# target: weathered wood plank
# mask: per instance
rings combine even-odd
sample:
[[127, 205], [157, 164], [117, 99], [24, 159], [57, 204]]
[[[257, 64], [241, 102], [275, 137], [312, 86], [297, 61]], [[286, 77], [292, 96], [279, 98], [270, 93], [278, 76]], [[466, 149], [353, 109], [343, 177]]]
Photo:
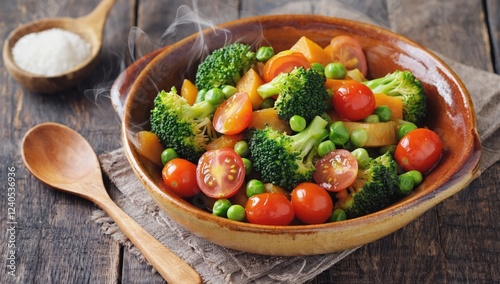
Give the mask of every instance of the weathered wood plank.
[[[120, 246], [110, 238], [101, 234], [96, 224], [89, 219], [95, 206], [89, 202], [51, 189], [37, 181], [22, 164], [17, 148], [24, 134], [33, 125], [47, 121], [56, 121], [67, 125], [82, 133], [99, 153], [119, 147], [119, 125], [109, 103], [101, 100], [96, 104], [83, 94], [83, 90], [95, 88], [94, 82], [89, 81], [82, 83], [77, 91], [69, 91], [63, 94], [51, 96], [44, 96], [24, 90], [9, 76], [2, 63], [0, 70], [2, 77], [2, 101], [0, 105], [2, 116], [2, 182], [7, 167], [16, 167], [16, 234], [17, 278], [8, 278], [4, 272], [0, 278], [20, 283], [116, 283], [120, 276]], [[2, 4], [2, 16], [1, 33], [4, 37], [20, 24], [39, 18], [53, 16], [65, 16], [78, 17], [88, 13], [101, 1], [30, 1], [8, 1]], [[124, 39], [120, 35], [124, 23], [117, 21], [118, 17], [122, 21], [127, 18], [112, 11], [104, 33], [115, 33], [112, 40], [105, 39], [105, 50]], [[107, 65], [107, 56], [111, 53], [107, 50], [103, 54], [103, 62], [97, 70], [111, 78], [112, 74]], [[114, 8], [120, 11], [127, 10], [128, 0], [121, 0], [116, 3]], [[0, 241], [6, 245], [5, 234], [1, 234]], [[2, 245], [0, 250], [5, 256], [7, 247]], [[2, 198], [2, 208], [7, 208], [6, 199]]]
[[500, 74], [500, 16], [499, 18], [500, 12], [500, 5], [499, 1], [491, 0], [486, 0], [485, 5], [487, 10], [486, 15], [488, 21], [489, 31], [492, 47], [492, 56], [494, 63], [496, 73]]

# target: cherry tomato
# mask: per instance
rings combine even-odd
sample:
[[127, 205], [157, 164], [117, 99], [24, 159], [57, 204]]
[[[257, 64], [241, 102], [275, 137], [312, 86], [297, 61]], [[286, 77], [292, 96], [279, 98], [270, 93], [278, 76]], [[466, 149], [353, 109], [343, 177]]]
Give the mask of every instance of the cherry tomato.
[[287, 225], [294, 219], [294, 210], [291, 202], [287, 199], [285, 195], [278, 193], [262, 193], [251, 196], [248, 200], [245, 207], [246, 215], [247, 220], [251, 223], [266, 225]]
[[443, 147], [443, 142], [435, 132], [426, 128], [418, 128], [407, 133], [399, 142], [395, 151], [395, 158], [398, 163], [405, 171], [416, 170], [424, 174], [431, 170], [441, 158]]
[[291, 193], [291, 201], [294, 209], [295, 215], [298, 219], [307, 224], [320, 224], [328, 220], [332, 213], [333, 209], [333, 202], [330, 196], [326, 190], [317, 184], [309, 182], [305, 182], [296, 186]]
[[345, 35], [333, 37], [330, 43], [324, 50], [331, 56], [333, 62], [339, 62], [343, 64], [347, 70], [357, 69], [366, 77], [368, 69], [366, 57], [359, 42], [355, 38]]
[[363, 119], [374, 112], [376, 105], [374, 94], [367, 86], [359, 82], [352, 80], [347, 80], [334, 89], [333, 104], [335, 111], [342, 117], [349, 120], [354, 121], [362, 120]]
[[313, 175], [313, 177], [316, 183], [328, 191], [337, 192], [347, 188], [356, 180], [358, 169], [358, 163], [356, 158], [350, 151], [343, 149], [338, 149], [330, 152], [315, 163], [316, 171]]
[[197, 183], [196, 174], [196, 165], [188, 160], [180, 158], [174, 158], [165, 164], [162, 170], [162, 178], [167, 187], [171, 190], [177, 194], [182, 197], [191, 197], [195, 195], [200, 191], [199, 187]]
[[302, 53], [286, 50], [288, 51], [283, 51], [275, 55], [270, 59], [264, 65], [262, 77], [265, 82], [269, 82], [281, 73], [288, 73], [292, 71], [296, 67], [303, 67], [307, 69], [310, 68], [310, 64], [306, 58]]
[[248, 94], [244, 92], [239, 92], [226, 99], [216, 110], [213, 119], [213, 125], [215, 130], [220, 133], [228, 135], [233, 135], [242, 132], [249, 125], [252, 118], [252, 105]]
[[215, 150], [211, 150], [204, 153], [199, 160], [196, 170], [196, 176], [198, 185], [203, 193], [212, 198], [228, 198], [234, 195], [243, 184], [245, 176], [245, 171], [244, 164], [241, 157], [232, 149], [228, 148], [223, 148]]

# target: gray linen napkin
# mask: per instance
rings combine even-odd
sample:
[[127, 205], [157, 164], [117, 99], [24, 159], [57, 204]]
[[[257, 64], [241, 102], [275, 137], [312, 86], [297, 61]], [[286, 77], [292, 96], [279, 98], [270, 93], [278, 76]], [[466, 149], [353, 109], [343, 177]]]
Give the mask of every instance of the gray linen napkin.
[[[354, 251], [355, 249], [325, 255], [290, 257], [276, 257], [251, 254], [227, 249], [211, 243], [190, 233], [173, 221], [156, 206], [134, 174], [121, 148], [110, 153], [105, 153], [99, 157], [104, 171], [121, 194], [116, 201], [119, 206], [154, 236], [196, 269], [206, 283], [301, 283], [313, 278]], [[477, 124], [483, 149], [483, 157], [480, 168], [481, 173], [500, 159], [500, 86], [500, 76], [453, 61], [440, 56], [463, 80], [472, 97], [477, 117]], [[377, 24], [366, 16], [336, 1], [310, 1], [310, 11], [304, 10], [304, 3], [292, 3], [281, 7], [279, 13], [314, 13], [318, 11], [325, 15], [347, 18]], [[141, 254], [127, 239], [112, 220], [102, 210], [95, 210], [92, 219], [100, 225], [103, 232], [127, 247], [134, 254], [144, 261]]]

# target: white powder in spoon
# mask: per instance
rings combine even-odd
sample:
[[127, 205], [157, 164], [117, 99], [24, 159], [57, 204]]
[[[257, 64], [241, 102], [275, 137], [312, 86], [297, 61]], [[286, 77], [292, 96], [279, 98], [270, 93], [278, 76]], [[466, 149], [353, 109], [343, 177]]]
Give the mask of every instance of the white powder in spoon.
[[80, 64], [89, 57], [91, 49], [91, 45], [76, 34], [62, 29], [55, 28], [35, 33], [27, 34], [19, 39], [14, 46], [12, 50], [14, 61], [17, 66], [33, 74], [45, 76], [52, 76], [61, 74]]

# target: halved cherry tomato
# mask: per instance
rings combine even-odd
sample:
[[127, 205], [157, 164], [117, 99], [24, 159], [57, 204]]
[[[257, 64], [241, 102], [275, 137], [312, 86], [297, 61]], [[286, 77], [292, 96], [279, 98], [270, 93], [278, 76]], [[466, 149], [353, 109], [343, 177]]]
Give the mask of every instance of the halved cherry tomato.
[[326, 53], [330, 55], [333, 62], [340, 62], [345, 66], [347, 70], [352, 70], [356, 68], [366, 77], [368, 69], [366, 57], [359, 42], [354, 38], [350, 36], [345, 35], [341, 35], [333, 38], [328, 46], [324, 49]]
[[398, 144], [395, 151], [395, 158], [398, 163], [405, 171], [416, 170], [424, 174], [431, 170], [441, 158], [443, 147], [443, 142], [435, 132], [426, 128], [417, 128], [419, 129], [412, 130], [401, 139]]
[[287, 225], [294, 219], [294, 209], [291, 202], [287, 199], [285, 195], [278, 193], [262, 193], [251, 196], [248, 200], [245, 207], [246, 215], [247, 220], [251, 223], [266, 225]]
[[296, 186], [291, 193], [291, 201], [294, 209], [295, 215], [298, 219], [307, 224], [320, 224], [325, 222], [331, 216], [333, 209], [333, 203], [332, 199], [326, 190], [317, 184], [310, 182], [305, 182]]
[[238, 92], [223, 102], [215, 111], [213, 119], [213, 126], [216, 131], [223, 134], [230, 135], [238, 134], [247, 128], [252, 118], [252, 105], [248, 94], [244, 92]]
[[358, 165], [357, 160], [353, 154], [349, 151], [344, 149], [338, 149], [330, 152], [315, 163], [316, 172], [312, 175], [316, 183], [328, 191], [337, 192], [349, 187], [356, 179], [358, 170]]
[[203, 154], [199, 160], [196, 170], [196, 178], [201, 191], [211, 198], [228, 198], [234, 195], [244, 182], [245, 174], [244, 164], [241, 157], [232, 149], [228, 148], [222, 148], [220, 149], [208, 151]]
[[162, 170], [162, 178], [167, 187], [171, 190], [177, 194], [182, 197], [191, 197], [197, 194], [200, 190], [197, 182], [196, 175], [196, 165], [188, 160], [180, 158], [174, 158], [165, 164]]
[[346, 80], [337, 87], [333, 89], [334, 94], [333, 97], [333, 106], [336, 112], [342, 117], [349, 120], [356, 121], [363, 119], [374, 112], [376, 105], [376, 103], [374, 95], [370, 88], [359, 82], [352, 80]]
[[306, 58], [302, 53], [287, 50], [278, 53], [268, 60], [265, 64], [263, 71], [262, 77], [265, 82], [269, 82], [281, 73], [287, 73], [292, 71], [296, 67], [303, 67], [307, 69], [310, 68], [310, 64]]

